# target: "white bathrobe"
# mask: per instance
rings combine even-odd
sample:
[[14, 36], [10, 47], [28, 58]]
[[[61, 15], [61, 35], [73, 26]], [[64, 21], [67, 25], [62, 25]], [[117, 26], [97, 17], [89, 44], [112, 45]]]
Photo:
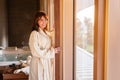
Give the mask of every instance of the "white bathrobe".
[[40, 29], [40, 31], [38, 32], [36, 31], [32, 31], [29, 39], [29, 45], [32, 55], [32, 59], [30, 65], [30, 67], [29, 80], [55, 80], [55, 74], [54, 70], [55, 72], [55, 66], [54, 68], [55, 64], [55, 61], [54, 63], [55, 59], [55, 55], [54, 48], [52, 48], [51, 44], [51, 40], [49, 36], [44, 31]]

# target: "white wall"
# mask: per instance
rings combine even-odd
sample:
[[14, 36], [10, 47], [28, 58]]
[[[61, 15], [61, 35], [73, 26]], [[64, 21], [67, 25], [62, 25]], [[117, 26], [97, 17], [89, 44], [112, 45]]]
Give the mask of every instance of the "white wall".
[[62, 19], [63, 23], [63, 80], [73, 80], [73, 43], [72, 45], [73, 41], [73, 0], [63, 0], [63, 19], [62, 17], [63, 21]]
[[107, 80], [120, 80], [120, 0], [107, 0], [109, 1], [109, 5], [108, 9], [109, 7], [109, 11], [108, 14], [109, 12], [108, 18], [109, 22], [108, 20], [108, 73], [107, 73], [108, 75]]

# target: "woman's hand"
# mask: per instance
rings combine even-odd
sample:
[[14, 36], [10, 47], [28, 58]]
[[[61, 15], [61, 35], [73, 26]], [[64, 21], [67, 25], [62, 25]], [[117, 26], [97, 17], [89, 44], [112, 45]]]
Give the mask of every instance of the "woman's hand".
[[58, 47], [54, 49], [55, 51], [55, 53], [60, 53], [60, 47]]

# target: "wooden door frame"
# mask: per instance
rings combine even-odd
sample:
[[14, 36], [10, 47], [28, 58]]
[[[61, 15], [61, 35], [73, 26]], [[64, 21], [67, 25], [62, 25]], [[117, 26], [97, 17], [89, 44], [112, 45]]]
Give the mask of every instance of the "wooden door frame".
[[55, 32], [55, 47], [61, 47], [61, 51], [59, 55], [58, 53], [55, 57], [55, 80], [63, 80], [63, 54], [62, 56], [63, 50], [62, 52], [63, 44], [63, 40], [61, 39], [63, 39], [62, 35], [63, 37], [62, 30], [62, 12], [61, 14], [62, 10], [62, 0], [54, 0], [54, 18]]
[[[58, 27], [54, 30], [56, 31], [55, 36], [55, 46], [61, 46], [63, 50], [62, 51], [63, 54], [57, 55], [56, 58], [56, 80], [74, 80], [74, 73], [73, 60], [73, 56], [74, 50], [73, 52], [74, 47], [73, 37], [74, 37], [73, 30], [73, 26], [74, 26], [73, 22], [74, 10], [73, 6], [74, 0], [54, 0], [55, 8], [55, 27]], [[107, 34], [108, 25], [107, 27], [108, 18], [107, 20], [108, 6], [108, 0], [95, 0], [95, 20], [94, 37], [95, 35], [94, 42], [94, 80], [106, 80], [107, 78], [107, 40], [108, 32]]]
[[108, 53], [107, 51], [108, 45], [107, 41], [108, 43], [108, 36], [107, 38], [108, 34], [108, 0], [95, 0], [95, 20], [94, 35], [94, 80], [107, 80], [107, 53]]

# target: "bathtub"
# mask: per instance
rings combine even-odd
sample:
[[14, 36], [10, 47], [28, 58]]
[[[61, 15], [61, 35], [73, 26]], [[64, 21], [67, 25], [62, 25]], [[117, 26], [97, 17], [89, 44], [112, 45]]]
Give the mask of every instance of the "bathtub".
[[30, 50], [24, 51], [26, 50], [18, 49], [20, 50], [16, 49], [18, 50], [0, 50], [0, 66], [7, 66], [13, 64], [20, 64], [19, 61], [21, 60], [25, 61], [27, 58], [27, 56], [31, 55]]

